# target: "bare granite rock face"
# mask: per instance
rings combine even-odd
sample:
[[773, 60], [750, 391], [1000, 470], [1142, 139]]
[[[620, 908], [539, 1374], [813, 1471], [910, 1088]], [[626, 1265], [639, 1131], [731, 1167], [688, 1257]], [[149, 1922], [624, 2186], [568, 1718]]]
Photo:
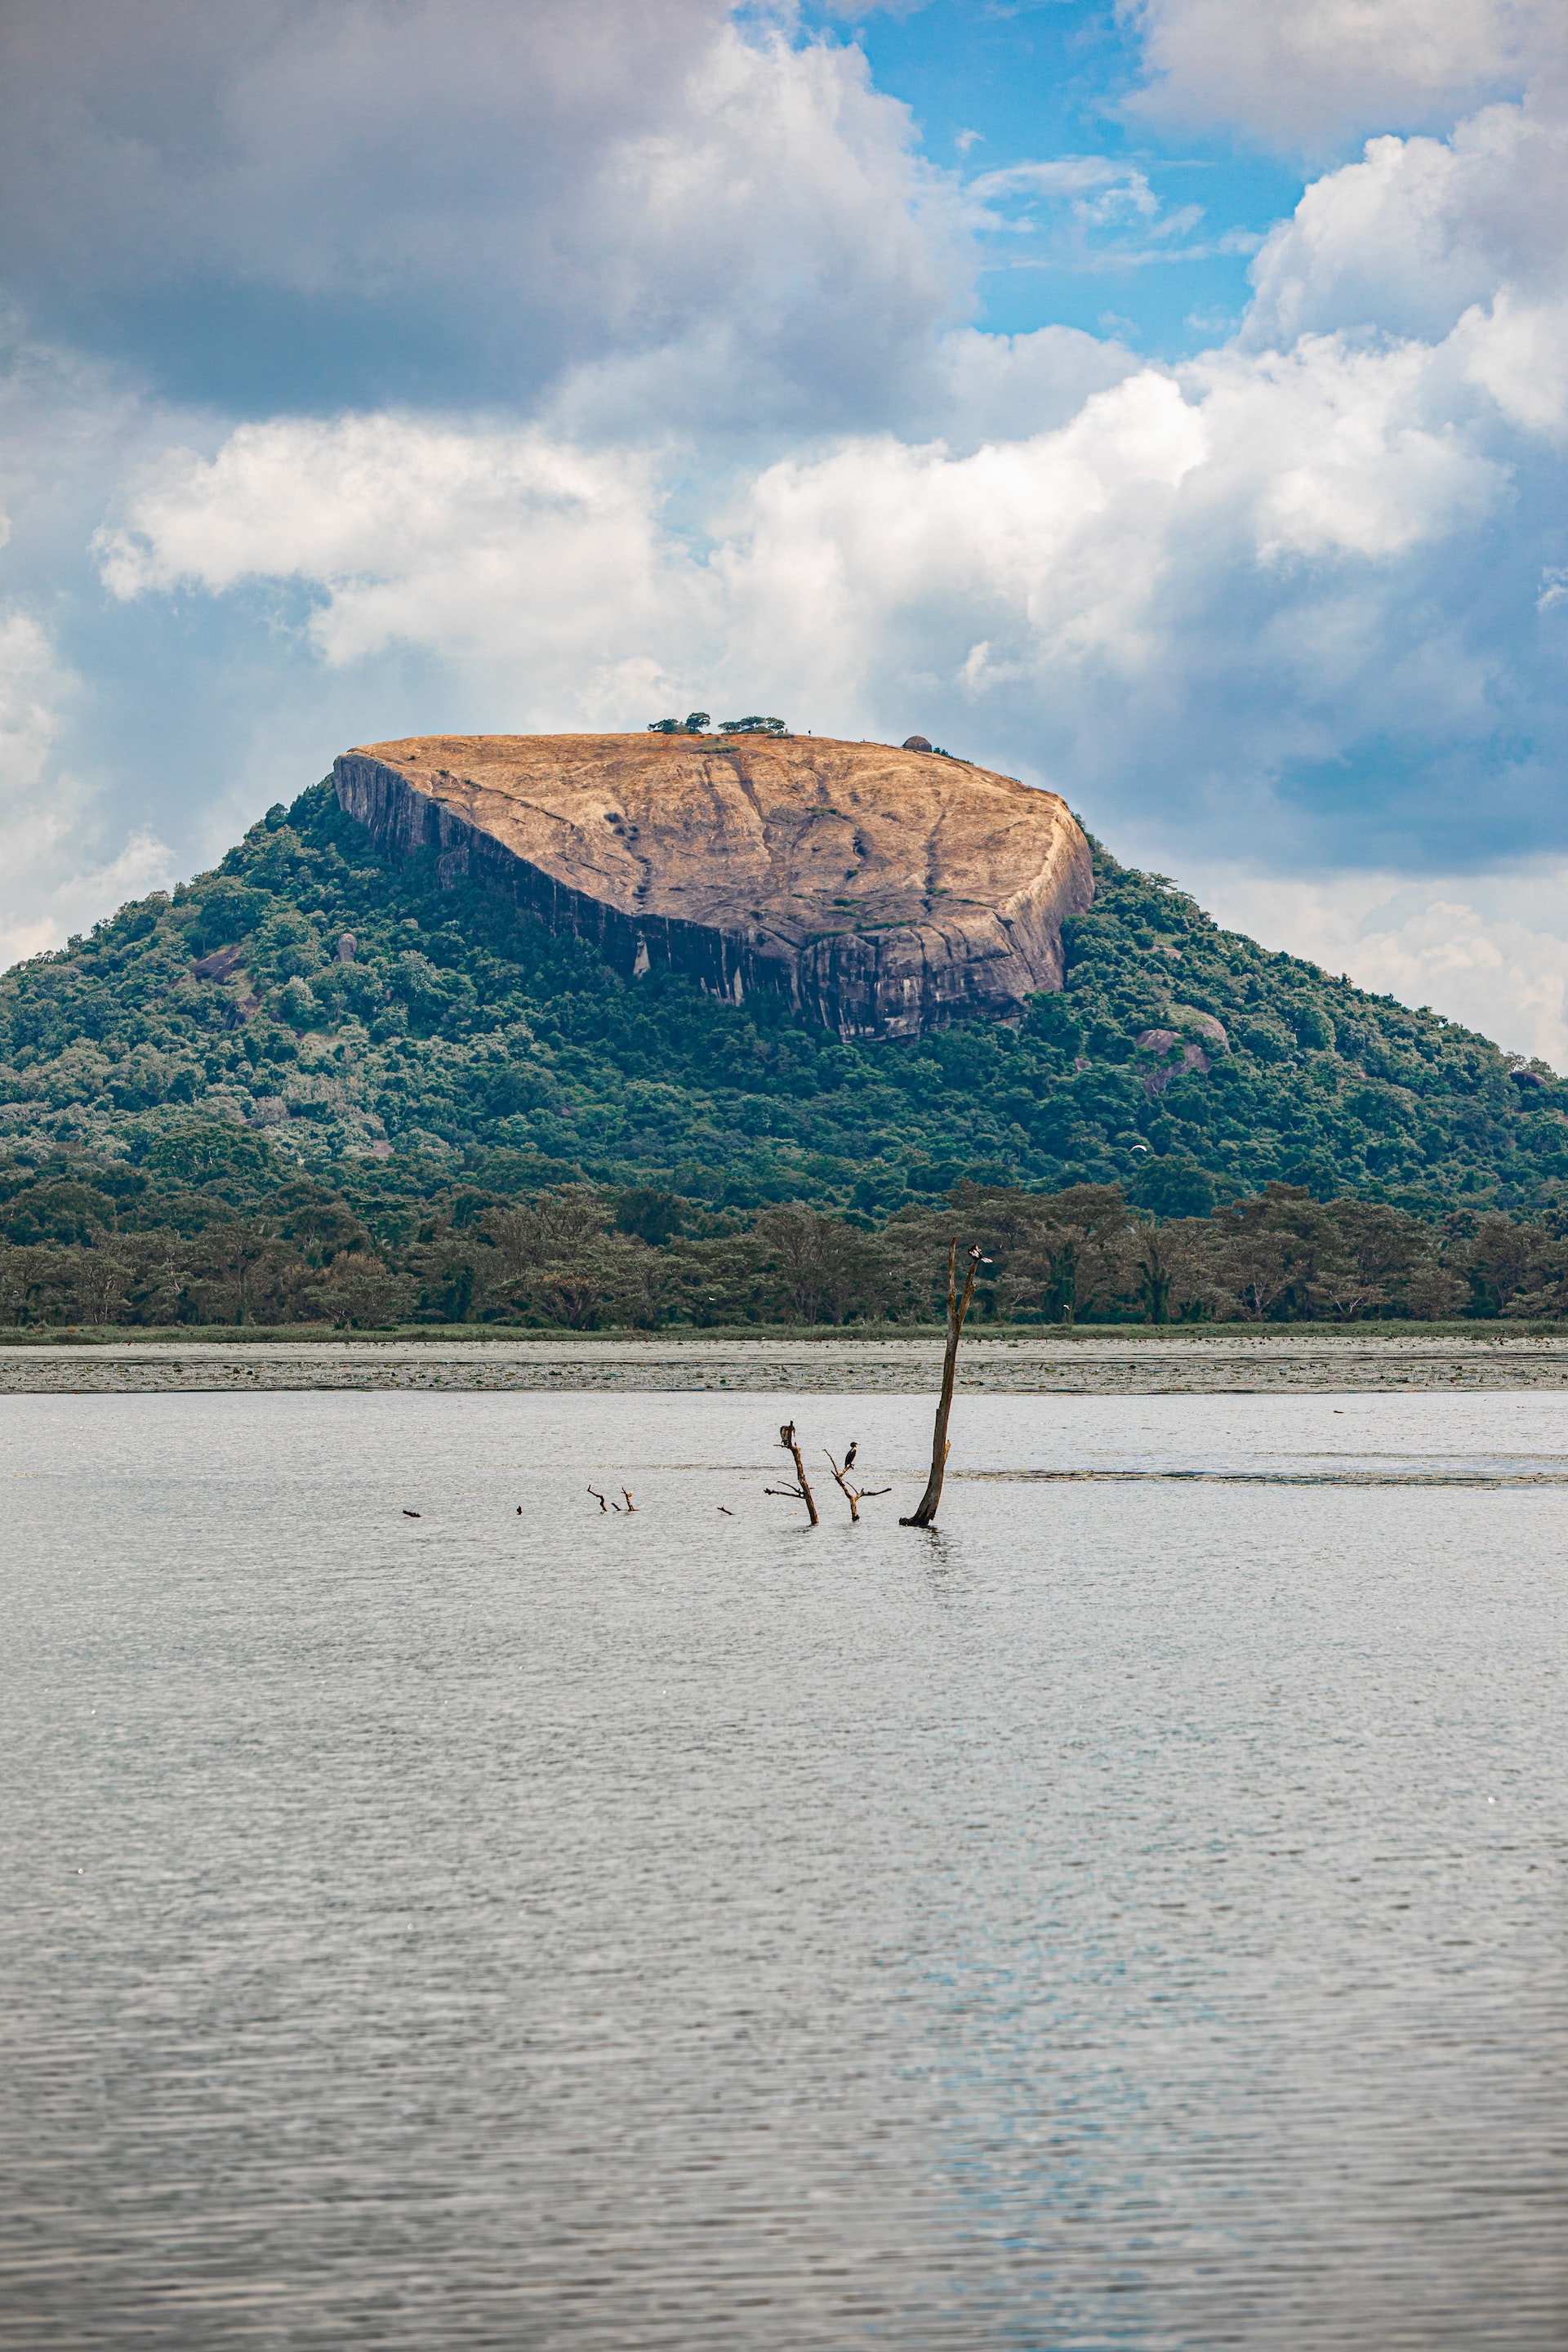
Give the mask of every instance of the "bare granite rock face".
[[444, 885], [466, 875], [494, 880], [552, 929], [588, 937], [627, 978], [668, 965], [735, 1002], [761, 989], [846, 1035], [911, 1036], [979, 1013], [1015, 1016], [1030, 992], [1061, 987], [1060, 923], [1093, 896], [1089, 845], [1059, 797], [933, 752], [815, 737], [715, 740], [651, 734], [426, 738], [360, 746], [334, 762], [338, 800], [395, 858], [434, 848]]

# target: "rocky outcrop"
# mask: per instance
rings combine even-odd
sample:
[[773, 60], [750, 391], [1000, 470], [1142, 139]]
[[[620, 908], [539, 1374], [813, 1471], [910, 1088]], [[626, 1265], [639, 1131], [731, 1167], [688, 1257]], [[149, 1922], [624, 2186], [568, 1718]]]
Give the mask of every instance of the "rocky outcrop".
[[338, 800], [395, 860], [430, 849], [441, 882], [488, 877], [553, 929], [590, 938], [628, 978], [668, 965], [735, 1002], [764, 991], [847, 1035], [911, 1036], [979, 1013], [1015, 1015], [1031, 992], [1061, 986], [1060, 923], [1089, 904], [1093, 887], [1088, 843], [1060, 798], [935, 752], [816, 738], [700, 739], [652, 735], [419, 738], [358, 747], [334, 763]]
[[[1174, 1003], [1169, 1008], [1168, 1018], [1175, 1026], [1148, 1028], [1135, 1037], [1137, 1052], [1163, 1057], [1155, 1067], [1146, 1070], [1142, 1080], [1143, 1095], [1150, 1099], [1164, 1092], [1173, 1077], [1194, 1070], [1207, 1076], [1213, 1066], [1209, 1053], [1195, 1040], [1200, 1036], [1219, 1051], [1228, 1051], [1228, 1034], [1217, 1018], [1190, 1005]], [[1179, 1044], [1183, 1055], [1179, 1065], [1169, 1062], [1168, 1055]]]

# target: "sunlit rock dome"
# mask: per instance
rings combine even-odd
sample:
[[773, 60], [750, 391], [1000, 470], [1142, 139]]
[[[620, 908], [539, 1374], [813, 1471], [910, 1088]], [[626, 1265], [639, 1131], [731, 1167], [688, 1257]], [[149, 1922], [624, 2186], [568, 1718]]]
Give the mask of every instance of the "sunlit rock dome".
[[1060, 922], [1092, 897], [1091, 860], [1084, 836], [1059, 797], [928, 750], [809, 737], [645, 735], [430, 737], [361, 745], [335, 761], [337, 797], [395, 858], [434, 850], [440, 880], [487, 879], [553, 929], [589, 937], [629, 979], [668, 966], [739, 1003], [759, 990], [848, 1035], [912, 1036], [976, 1013], [1015, 1016], [1030, 992], [1061, 986]]

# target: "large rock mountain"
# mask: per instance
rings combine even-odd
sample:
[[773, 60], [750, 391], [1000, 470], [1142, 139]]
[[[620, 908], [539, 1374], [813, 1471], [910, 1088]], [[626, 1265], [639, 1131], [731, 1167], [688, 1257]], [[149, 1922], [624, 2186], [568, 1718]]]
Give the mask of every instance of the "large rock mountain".
[[334, 762], [337, 799], [394, 858], [435, 847], [442, 882], [491, 877], [553, 930], [587, 937], [627, 978], [666, 964], [736, 1003], [762, 990], [849, 1037], [913, 1037], [976, 1013], [1016, 1015], [1032, 992], [1062, 987], [1061, 922], [1089, 907], [1093, 892], [1090, 850], [1060, 798], [936, 752], [820, 738], [706, 739], [645, 735], [429, 737], [358, 746]]
[[[169, 1185], [184, 1234], [205, 1227], [247, 1167], [260, 1186], [293, 1171], [330, 1183], [376, 1183], [399, 1231], [413, 1199], [450, 1185], [452, 1218], [475, 1214], [470, 1180], [509, 1191], [575, 1179], [672, 1191], [731, 1213], [799, 1199], [875, 1216], [969, 1176], [987, 1183], [1125, 1185], [1163, 1214], [1256, 1191], [1271, 1180], [1381, 1197], [1466, 1220], [1494, 1203], [1568, 1219], [1568, 1087], [1463, 1029], [1219, 929], [1184, 892], [1093, 848], [1094, 903], [1061, 923], [1065, 987], [1033, 995], [1024, 1020], [948, 1018], [966, 1003], [979, 1012], [1060, 970], [1045, 903], [1058, 846], [1065, 903], [1089, 896], [1076, 833], [1053, 803], [960, 766], [861, 747], [750, 745], [724, 773], [758, 794], [746, 856], [758, 883], [720, 901], [675, 889], [678, 850], [706, 893], [711, 873], [675, 819], [688, 790], [715, 832], [721, 816], [687, 781], [716, 750], [610, 741], [650, 794], [562, 793], [563, 758], [546, 789], [495, 796], [483, 830], [461, 813], [482, 794], [482, 766], [456, 743], [356, 753], [347, 771], [269, 808], [209, 873], [125, 906], [81, 940], [0, 974], [0, 1208], [46, 1168], [63, 1184], [46, 1231], [57, 1238], [145, 1193], [153, 1223]], [[897, 927], [855, 929], [877, 850], [892, 897], [891, 842], [919, 806], [928, 867], [905, 845], [902, 875], [923, 972], [903, 1015], [937, 1023], [921, 1037], [847, 1037], [791, 1009], [789, 990], [837, 985], [833, 957], [865, 956], [876, 984]], [[987, 872], [987, 894], [953, 886], [961, 850]], [[707, 994], [654, 956], [689, 951]], [[630, 861], [654, 829], [669, 848], [642, 871]], [[756, 779], [795, 776], [782, 812]], [[736, 919], [764, 933], [731, 961]], [[803, 800], [803, 755], [828, 794]], [[339, 794], [376, 817], [384, 850]], [[552, 937], [531, 912], [536, 903], [567, 927]], [[1043, 870], [1027, 922], [1015, 910]], [[528, 856], [500, 838], [514, 817]]]

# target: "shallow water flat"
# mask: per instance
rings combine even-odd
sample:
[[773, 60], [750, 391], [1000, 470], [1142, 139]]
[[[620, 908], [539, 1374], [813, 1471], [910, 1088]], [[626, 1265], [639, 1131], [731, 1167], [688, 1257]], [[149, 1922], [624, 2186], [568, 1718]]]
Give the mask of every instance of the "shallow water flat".
[[[1568, 2326], [1563, 1624], [1568, 1497], [1551, 1482], [1568, 1463], [1568, 1403], [1552, 1396], [965, 1399], [940, 1533], [900, 1529], [922, 1476], [930, 1410], [907, 1397], [279, 1395], [14, 1397], [0, 1402], [5, 1623], [0, 2012], [0, 2340], [30, 2347], [1148, 2347], [1558, 2349]], [[764, 1494], [787, 1416], [809, 1449], [858, 1439], [865, 1522], [853, 1528], [823, 1464], [821, 1528]], [[637, 1507], [601, 1513], [589, 1484]]]

